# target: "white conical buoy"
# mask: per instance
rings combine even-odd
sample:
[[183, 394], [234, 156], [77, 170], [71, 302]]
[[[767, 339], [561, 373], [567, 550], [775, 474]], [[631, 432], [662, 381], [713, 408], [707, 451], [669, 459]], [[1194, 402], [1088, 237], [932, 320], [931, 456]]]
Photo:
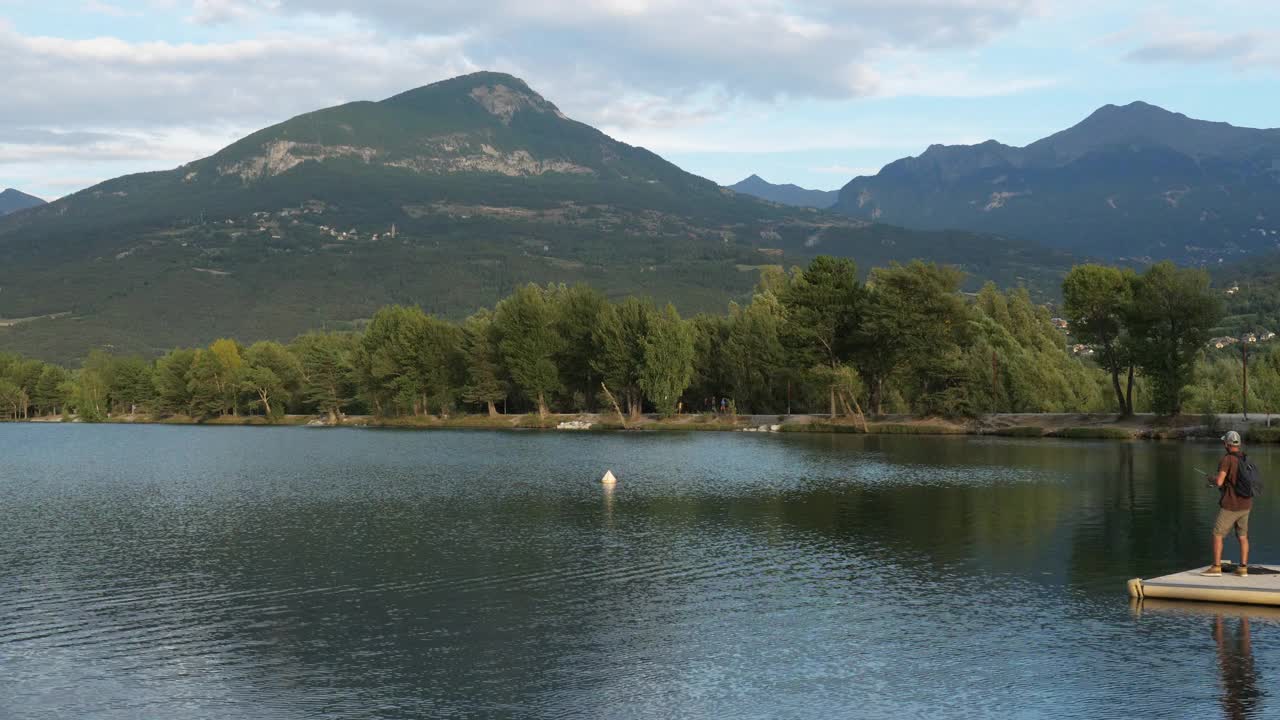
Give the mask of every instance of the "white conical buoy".
[[607, 470], [601, 480], [601, 483], [607, 485], [612, 485], [616, 483], [617, 479], [614, 475], [611, 470]]

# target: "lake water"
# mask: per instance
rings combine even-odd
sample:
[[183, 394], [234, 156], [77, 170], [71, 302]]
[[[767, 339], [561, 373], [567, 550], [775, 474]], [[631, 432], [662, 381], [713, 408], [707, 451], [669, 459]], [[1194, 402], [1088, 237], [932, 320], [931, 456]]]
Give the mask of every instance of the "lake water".
[[[0, 718], [413, 718], [430, 717], [613, 718], [993, 718], [1280, 717], [1280, 621], [1248, 609], [1130, 608], [1124, 580], [1205, 564], [1216, 496], [1192, 471], [1214, 465], [1215, 445], [836, 435], [492, 433], [207, 427], [0, 425]], [[1280, 501], [1264, 496], [1251, 518], [1255, 562], [1280, 562]], [[1253, 454], [1264, 471], [1280, 467], [1280, 454], [1263, 447]], [[596, 482], [611, 467], [621, 480], [612, 492]]]

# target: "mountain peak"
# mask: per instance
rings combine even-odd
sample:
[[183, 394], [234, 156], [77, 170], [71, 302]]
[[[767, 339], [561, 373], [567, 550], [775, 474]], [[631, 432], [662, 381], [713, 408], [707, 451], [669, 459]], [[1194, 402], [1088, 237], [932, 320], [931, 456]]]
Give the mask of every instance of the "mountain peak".
[[4, 215], [21, 210], [45, 204], [44, 200], [12, 188], [8, 188], [0, 192], [0, 215]]
[[826, 191], [806, 189], [793, 184], [773, 184], [754, 174], [728, 187], [730, 190], [773, 202], [788, 205], [823, 209], [832, 206], [838, 197], [838, 191]]
[[539, 113], [550, 113], [567, 120], [556, 106], [531, 88], [525, 81], [510, 74], [488, 71], [481, 71], [444, 80], [405, 92], [384, 100], [383, 104], [434, 110], [453, 104], [472, 102], [479, 104], [485, 111], [501, 120], [505, 124], [509, 124], [515, 115], [527, 110]]
[[1260, 130], [1192, 118], [1141, 100], [1121, 105], [1102, 105], [1072, 126], [1020, 148], [989, 141], [974, 145], [931, 145], [923, 154], [891, 162], [876, 177], [852, 179], [844, 188], [835, 209], [860, 218], [927, 229], [956, 228], [1034, 238], [1065, 249], [1116, 257], [1155, 257], [1213, 263], [1232, 253], [1275, 247], [1280, 226], [1270, 211], [1280, 194], [1276, 180], [1280, 164], [1280, 129]]
[[1173, 112], [1152, 104], [1141, 101], [1134, 101], [1124, 105], [1106, 104], [1096, 110], [1071, 129], [1080, 128], [1095, 132], [1117, 127], [1127, 132], [1141, 130], [1145, 123], [1163, 123], [1188, 124], [1206, 122], [1193, 120], [1182, 114]]
[[1106, 114], [1151, 114], [1174, 115], [1181, 115], [1181, 113], [1175, 113], [1156, 105], [1139, 100], [1136, 100], [1124, 105], [1108, 104], [1101, 107], [1093, 113], [1093, 115]]
[[1108, 147], [1121, 146], [1164, 147], [1194, 158], [1233, 153], [1239, 146], [1252, 146], [1262, 134], [1276, 135], [1277, 131], [1266, 131], [1234, 126], [1229, 123], [1199, 120], [1140, 100], [1121, 106], [1110, 104], [1102, 106], [1076, 125], [1031, 144], [1026, 148], [1033, 157], [1051, 157], [1060, 162], [1069, 162], [1087, 153]]
[[403, 92], [389, 99], [401, 98], [425, 92], [438, 93], [451, 93], [463, 95], [477, 88], [487, 87], [491, 88], [501, 85], [526, 93], [537, 95], [524, 80], [510, 74], [491, 71], [479, 71], [467, 74], [445, 79]]

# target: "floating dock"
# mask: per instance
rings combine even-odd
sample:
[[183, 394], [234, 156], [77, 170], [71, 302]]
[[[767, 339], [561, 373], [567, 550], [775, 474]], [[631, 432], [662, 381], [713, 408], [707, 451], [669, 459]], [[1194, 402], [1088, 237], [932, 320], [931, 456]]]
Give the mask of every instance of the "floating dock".
[[1202, 575], [1207, 566], [1150, 579], [1134, 578], [1127, 583], [1130, 596], [1138, 599], [1153, 598], [1221, 603], [1280, 606], [1280, 566], [1250, 564], [1248, 577], [1239, 577], [1234, 574], [1235, 567], [1224, 561], [1222, 576], [1209, 577]]
[[1147, 615], [1170, 616], [1213, 617], [1252, 619], [1264, 620], [1270, 623], [1280, 623], [1280, 606], [1235, 604], [1146, 598], [1141, 600], [1131, 599], [1131, 609], [1135, 617], [1142, 617]]

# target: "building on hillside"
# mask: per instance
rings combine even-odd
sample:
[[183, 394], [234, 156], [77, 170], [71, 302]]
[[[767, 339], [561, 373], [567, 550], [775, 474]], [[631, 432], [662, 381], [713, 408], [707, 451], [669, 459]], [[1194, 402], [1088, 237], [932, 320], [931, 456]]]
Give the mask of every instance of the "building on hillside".
[[1259, 335], [1259, 342], [1266, 342], [1271, 340], [1275, 338], [1276, 334], [1274, 332], [1263, 330]]
[[1247, 333], [1242, 336], [1241, 341], [1247, 343], [1258, 343], [1258, 336], [1253, 333]]
[[1225, 294], [1229, 296], [1233, 296], [1239, 292], [1239, 288], [1238, 284], [1234, 284], [1225, 290]]
[[1076, 344], [1071, 347], [1073, 355], [1082, 356], [1091, 356], [1094, 354], [1094, 350], [1090, 346], [1083, 344]]
[[1221, 337], [1213, 338], [1209, 341], [1209, 345], [1214, 348], [1221, 349], [1239, 342], [1236, 338], [1228, 336], [1223, 336]]
[[1069, 325], [1068, 321], [1062, 318], [1058, 317], [1051, 318], [1051, 323], [1057, 328], [1061, 330], [1067, 330]]

